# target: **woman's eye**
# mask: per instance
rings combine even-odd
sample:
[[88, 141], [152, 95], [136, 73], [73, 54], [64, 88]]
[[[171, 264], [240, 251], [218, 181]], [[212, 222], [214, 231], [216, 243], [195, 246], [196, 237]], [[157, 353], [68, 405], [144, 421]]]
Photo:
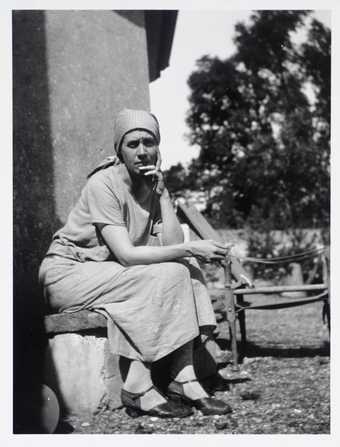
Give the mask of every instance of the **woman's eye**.
[[154, 146], [155, 142], [154, 144], [154, 140], [150, 139], [146, 140], [144, 140], [144, 144], [146, 147], [150, 147]]
[[155, 141], [151, 138], [145, 138], [147, 139], [136, 140], [132, 140], [127, 143], [127, 146], [130, 148], [134, 149], [138, 147], [141, 144], [145, 147], [149, 148], [155, 146]]

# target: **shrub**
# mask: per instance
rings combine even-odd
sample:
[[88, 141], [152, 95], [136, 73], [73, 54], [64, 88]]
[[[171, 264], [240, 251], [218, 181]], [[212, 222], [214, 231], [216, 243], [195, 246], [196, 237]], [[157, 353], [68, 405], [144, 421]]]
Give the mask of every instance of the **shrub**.
[[[315, 230], [297, 229], [279, 232], [271, 230], [263, 232], [253, 231], [248, 229], [248, 255], [252, 257], [269, 259], [277, 257], [294, 255], [321, 245], [329, 245], [329, 229], [323, 229], [319, 231]], [[272, 281], [277, 284], [281, 282], [284, 277], [291, 273], [291, 268], [289, 264], [284, 264], [272, 265], [256, 263], [249, 263], [254, 273], [254, 278], [259, 278]], [[317, 258], [302, 260], [301, 263], [304, 283], [316, 282], [321, 281], [322, 273], [322, 268]]]

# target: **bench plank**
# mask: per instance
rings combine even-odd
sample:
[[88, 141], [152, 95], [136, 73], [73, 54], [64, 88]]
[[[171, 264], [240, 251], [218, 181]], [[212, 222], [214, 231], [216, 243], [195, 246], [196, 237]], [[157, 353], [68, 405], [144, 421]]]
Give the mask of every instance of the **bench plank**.
[[178, 203], [177, 208], [177, 212], [179, 216], [184, 222], [188, 224], [191, 229], [202, 239], [212, 239], [216, 241], [223, 242], [222, 238], [219, 234], [210, 224], [198, 210], [193, 206], [189, 207], [181, 203]]
[[102, 315], [93, 311], [85, 310], [75, 312], [71, 313], [66, 313], [52, 314], [45, 316], [44, 323], [46, 333], [51, 335], [55, 334], [71, 332], [77, 332], [90, 329], [106, 328], [107, 326], [106, 318]]

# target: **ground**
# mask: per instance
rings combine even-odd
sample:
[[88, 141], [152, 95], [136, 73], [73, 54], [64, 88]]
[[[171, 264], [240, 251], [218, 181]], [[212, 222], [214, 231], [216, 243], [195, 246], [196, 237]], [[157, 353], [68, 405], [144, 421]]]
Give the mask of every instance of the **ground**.
[[[250, 380], [230, 383], [227, 391], [214, 393], [218, 397], [227, 401], [233, 408], [232, 414], [227, 416], [202, 416], [198, 411], [191, 417], [179, 420], [164, 420], [144, 416], [136, 419], [130, 418], [123, 409], [112, 411], [104, 410], [90, 418], [81, 418], [69, 417], [63, 420], [58, 428], [58, 433], [93, 434], [134, 434], [138, 433], [175, 434], [231, 434], [330, 434], [330, 409], [329, 348], [327, 327], [322, 321], [322, 303], [315, 303], [299, 307], [279, 310], [251, 310], [247, 312], [248, 346], [241, 366], [242, 371], [249, 374]], [[227, 333], [225, 323], [219, 325], [219, 341], [223, 345]], [[221, 369], [221, 374], [228, 370]]]

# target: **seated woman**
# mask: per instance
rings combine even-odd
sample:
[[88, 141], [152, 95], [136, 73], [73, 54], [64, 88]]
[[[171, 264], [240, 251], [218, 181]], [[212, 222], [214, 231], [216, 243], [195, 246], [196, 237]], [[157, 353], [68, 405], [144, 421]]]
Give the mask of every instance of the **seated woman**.
[[[66, 225], [56, 233], [40, 268], [39, 277], [47, 302], [54, 311], [70, 312], [82, 309], [92, 309], [105, 313], [108, 319], [108, 335], [113, 351], [120, 355], [120, 364], [124, 383], [121, 393], [122, 402], [130, 415], [146, 414], [161, 417], [184, 417], [192, 414], [192, 406], [207, 414], [225, 414], [232, 410], [227, 403], [208, 395], [197, 379], [193, 364], [193, 341], [203, 330], [213, 330], [216, 324], [213, 310], [196, 258], [206, 261], [224, 260], [228, 246], [209, 240], [183, 242], [183, 233], [174, 210], [160, 170], [160, 157], [159, 153], [160, 133], [157, 119], [147, 111], [125, 109], [119, 114], [115, 122], [114, 137], [117, 158], [98, 167], [90, 176], [67, 220]], [[151, 364], [165, 357], [169, 359], [171, 380], [165, 397], [152, 383]]]

